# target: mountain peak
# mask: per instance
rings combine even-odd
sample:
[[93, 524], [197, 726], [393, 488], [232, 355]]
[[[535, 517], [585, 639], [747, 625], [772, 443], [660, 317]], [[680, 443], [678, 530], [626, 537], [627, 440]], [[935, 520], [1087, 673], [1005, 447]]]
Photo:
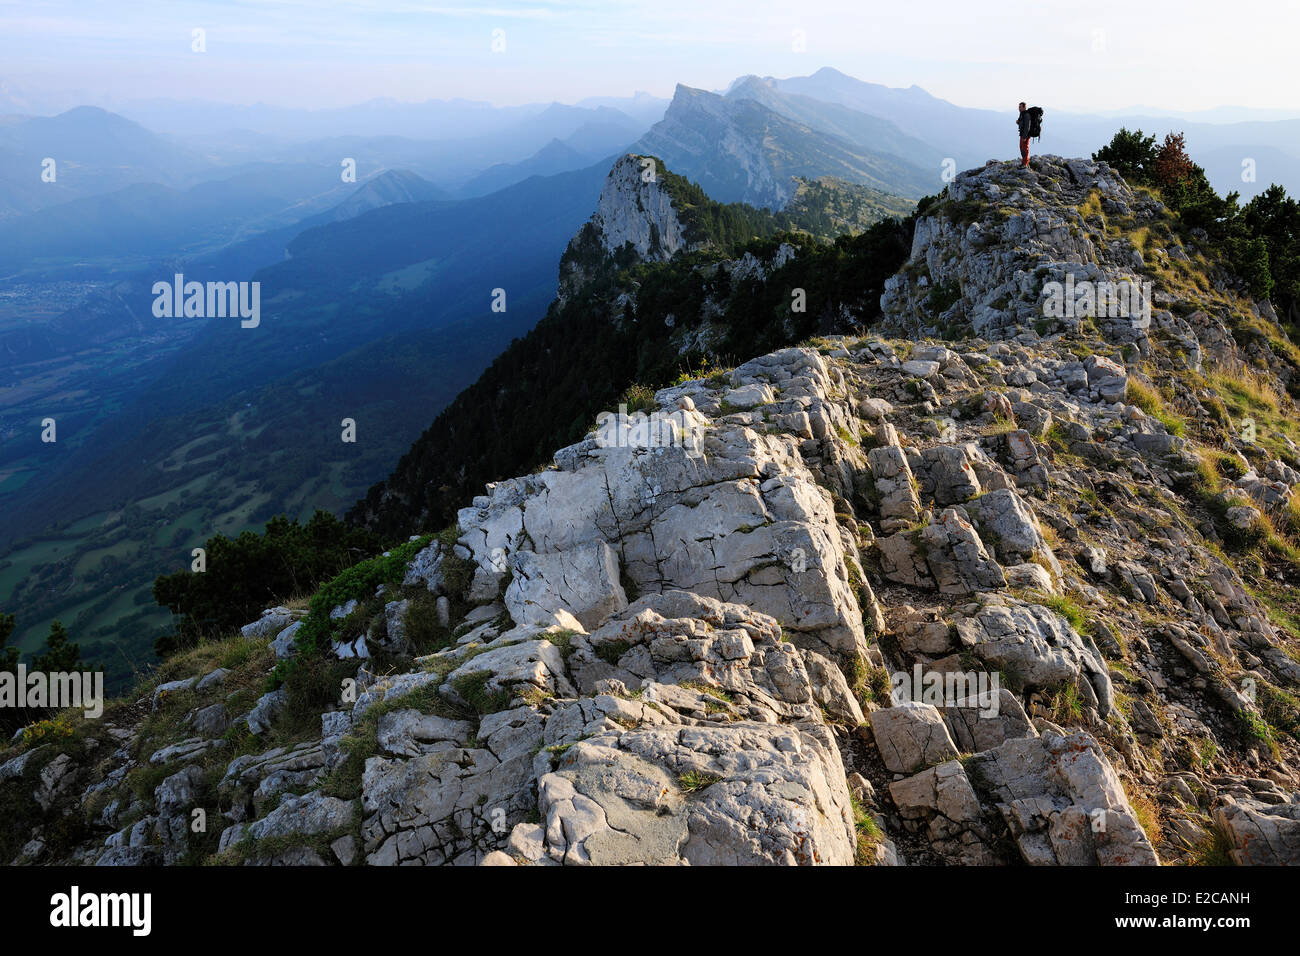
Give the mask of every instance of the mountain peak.
[[733, 81], [727, 88], [725, 95], [730, 96], [740, 90], [755, 88], [771, 88], [774, 80], [770, 77], [764, 77], [754, 74], [748, 74]]
[[724, 96], [680, 85], [663, 119], [634, 144], [632, 149], [658, 156], [672, 169], [699, 183], [713, 199], [724, 202], [739, 201], [776, 210], [783, 209], [795, 193], [794, 178], [828, 175], [896, 195], [918, 198], [931, 188], [940, 156], [925, 143], [907, 135], [896, 125], [843, 104], [821, 103], [770, 78], [751, 76], [738, 79]]
[[369, 210], [399, 203], [419, 202], [441, 198], [444, 194], [439, 188], [410, 170], [400, 169], [385, 169], [359, 185], [347, 199], [333, 210], [335, 220], [349, 219]]
[[138, 131], [142, 135], [154, 136], [131, 119], [97, 106], [83, 105], [72, 108], [49, 118], [40, 118], [46, 123], [57, 126], [76, 127], [87, 127]]
[[691, 87], [681, 83], [677, 83], [674, 90], [673, 102], [682, 99], [686, 100], [700, 98], [707, 98], [717, 95], [701, 88]]
[[[999, 160], [958, 174], [936, 203], [922, 210], [913, 239], [913, 262], [927, 262], [926, 269], [904, 270], [888, 284], [882, 307], [890, 323], [911, 336], [952, 322], [966, 327], [976, 336], [1001, 339], [1056, 330], [1078, 335], [1083, 319], [1072, 313], [1047, 321], [1042, 290], [1046, 283], [1073, 281], [1110, 282], [1118, 289], [1142, 289], [1150, 274], [1179, 245], [1171, 235], [1158, 254], [1152, 244], [1149, 264], [1136, 242], [1109, 235], [1083, 212], [1093, 206], [1118, 220], [1149, 222], [1158, 229], [1163, 206], [1135, 191], [1106, 163], [1044, 154], [1033, 158], [1029, 167]], [[1151, 348], [1146, 332], [1155, 325], [1178, 325], [1173, 316], [1152, 318], [1152, 302], [1144, 300], [1134, 309], [1141, 315], [1097, 316], [1096, 323], [1103, 336], [1121, 345], [1138, 343], [1144, 354]], [[936, 300], [935, 288], [954, 290]], [[1019, 276], [1035, 276], [1037, 281], [1026, 284]], [[936, 315], [936, 301], [944, 306]]]

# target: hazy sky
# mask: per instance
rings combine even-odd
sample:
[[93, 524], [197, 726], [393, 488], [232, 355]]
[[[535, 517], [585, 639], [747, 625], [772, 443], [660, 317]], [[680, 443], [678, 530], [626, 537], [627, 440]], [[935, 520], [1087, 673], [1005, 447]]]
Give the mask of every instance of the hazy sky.
[[[638, 89], [668, 97], [677, 82], [713, 90], [746, 73], [782, 76], [805, 74], [827, 64], [861, 79], [896, 86], [918, 85], [960, 105], [1000, 108], [1023, 97], [1068, 110], [1104, 111], [1140, 104], [1186, 111], [1228, 105], [1300, 110], [1300, 72], [1294, 47], [1300, 34], [1300, 4], [1292, 0], [1234, 3], [1217, 0], [920, 0], [841, 2], [750, 0], [609, 0], [461, 3], [394, 0], [0, 0], [0, 82], [9, 89], [107, 105], [123, 100], [159, 96], [326, 107], [386, 96], [408, 101], [461, 96], [503, 104], [629, 94]], [[194, 29], [206, 30], [206, 53], [191, 52]], [[492, 52], [493, 30], [504, 31], [504, 52]], [[805, 50], [794, 49], [801, 30]]]

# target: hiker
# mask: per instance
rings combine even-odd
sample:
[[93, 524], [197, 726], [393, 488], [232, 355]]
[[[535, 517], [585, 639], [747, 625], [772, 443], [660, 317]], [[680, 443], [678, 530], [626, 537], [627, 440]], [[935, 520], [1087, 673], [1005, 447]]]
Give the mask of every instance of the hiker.
[[1021, 163], [1022, 168], [1029, 166], [1029, 142], [1031, 138], [1040, 138], [1044, 110], [1040, 107], [1026, 108], [1026, 104], [1022, 101], [1019, 105], [1019, 113], [1017, 124], [1020, 139]]
[[1021, 168], [1029, 166], [1030, 118], [1025, 102], [1018, 103], [1019, 113], [1017, 124], [1019, 136], [1021, 159], [1022, 157]]

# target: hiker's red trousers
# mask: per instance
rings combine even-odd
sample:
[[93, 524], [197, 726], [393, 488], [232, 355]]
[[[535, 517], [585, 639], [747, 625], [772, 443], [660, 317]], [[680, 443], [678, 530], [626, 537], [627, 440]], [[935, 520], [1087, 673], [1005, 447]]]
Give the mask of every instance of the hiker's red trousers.
[[1020, 148], [1022, 160], [1022, 166], [1027, 166], [1029, 163], [1029, 151], [1030, 137], [1022, 137], [1020, 140]]

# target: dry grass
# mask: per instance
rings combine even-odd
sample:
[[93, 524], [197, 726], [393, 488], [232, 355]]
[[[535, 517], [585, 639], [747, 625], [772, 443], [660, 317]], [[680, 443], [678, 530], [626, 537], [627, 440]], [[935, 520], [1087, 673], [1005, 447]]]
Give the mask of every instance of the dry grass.
[[1102, 218], [1103, 224], [1106, 220], [1101, 205], [1101, 195], [1100, 190], [1093, 189], [1085, 200], [1077, 208], [1080, 214], [1086, 219], [1094, 217]]
[[985, 437], [993, 437], [1009, 433], [1018, 429], [1019, 426], [1013, 421], [1000, 417], [995, 416], [994, 421], [990, 424], [981, 430], [981, 435]]
[[1134, 378], [1130, 378], [1127, 385], [1126, 400], [1160, 422], [1169, 434], [1177, 436], [1183, 435], [1186, 427], [1184, 421], [1166, 408], [1164, 399], [1156, 389]]
[[1144, 793], [1135, 789], [1122, 781], [1126, 795], [1141, 827], [1154, 847], [1158, 847], [1162, 840], [1161, 817], [1160, 806]]
[[1221, 393], [1226, 392], [1240, 405], [1245, 405], [1257, 410], [1263, 410], [1276, 415], [1282, 406], [1282, 400], [1271, 383], [1253, 369], [1246, 368], [1238, 373], [1220, 371], [1209, 375], [1209, 382]]

